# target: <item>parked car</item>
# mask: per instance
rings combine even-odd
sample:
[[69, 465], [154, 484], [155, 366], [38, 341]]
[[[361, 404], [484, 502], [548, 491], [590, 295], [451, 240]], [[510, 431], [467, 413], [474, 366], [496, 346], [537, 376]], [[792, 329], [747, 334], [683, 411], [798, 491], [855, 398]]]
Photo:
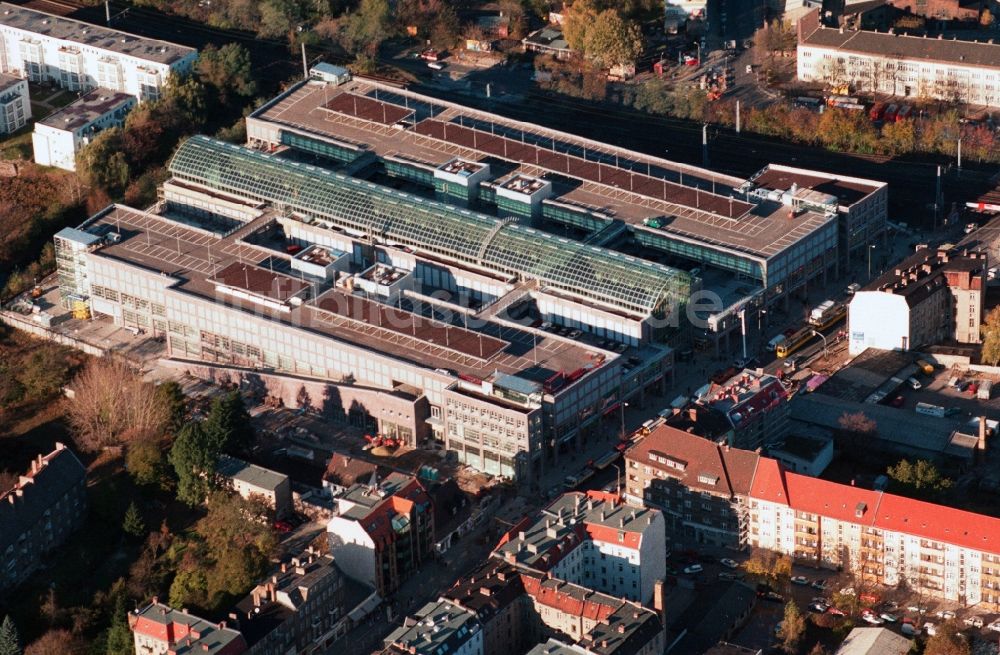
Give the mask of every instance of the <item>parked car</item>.
[[861, 285], [858, 283], [852, 283], [846, 287], [845, 293], [848, 295], [853, 295], [861, 289]]
[[784, 368], [792, 370], [797, 370], [799, 364], [801, 360], [801, 357], [796, 355], [796, 356], [789, 357], [784, 360], [783, 365]]
[[936, 617], [946, 620], [954, 619], [956, 615], [954, 611], [948, 610], [940, 610], [935, 613]]
[[820, 602], [814, 602], [808, 605], [808, 609], [813, 612], [821, 614], [825, 613], [829, 610], [830, 606], [824, 603]]
[[761, 598], [768, 601], [778, 603], [784, 603], [784, 597], [780, 594], [772, 591], [764, 594]]
[[736, 367], [745, 369], [748, 368], [756, 368], [759, 364], [758, 360], [754, 357], [747, 357], [745, 358], [741, 357], [734, 362]]
[[914, 624], [905, 622], [900, 626], [900, 632], [905, 636], [916, 636], [918, 633], [918, 631]]
[[978, 628], [983, 628], [984, 622], [982, 618], [977, 616], [971, 616], [973, 617], [968, 617], [963, 620], [963, 623], [968, 626]]
[[814, 589], [820, 591], [826, 591], [828, 587], [826, 581], [823, 579], [814, 580], [810, 586]]
[[688, 574], [696, 574], [702, 572], [704, 569], [702, 565], [698, 564], [693, 564], [688, 566], [683, 569], [683, 573]]
[[274, 522], [273, 526], [276, 532], [284, 534], [293, 531], [293, 526], [289, 523], [283, 520], [279, 520]]
[[875, 614], [871, 609], [866, 609], [861, 612], [861, 618], [866, 622], [872, 625], [881, 625], [885, 622]]
[[917, 390], [921, 389], [922, 385], [916, 378], [911, 376], [907, 378], [907, 382], [912, 389]]
[[794, 576], [790, 578], [790, 582], [793, 584], [805, 586], [805, 585], [809, 585], [809, 581], [806, 577], [802, 576]]
[[718, 574], [718, 579], [724, 581], [737, 581], [741, 580], [745, 577], [741, 574], [723, 571]]
[[928, 636], [935, 636], [937, 633], [937, 629], [934, 623], [930, 622], [926, 622], [923, 627]]
[[904, 399], [902, 395], [897, 395], [891, 399], [888, 404], [893, 407], [898, 408], [902, 408], [904, 404]]
[[731, 569], [738, 568], [739, 564], [734, 560], [727, 558], [720, 559], [720, 564], [725, 567]]
[[996, 632], [1000, 632], [1000, 619], [996, 619], [987, 625], [985, 629]]
[[888, 623], [895, 623], [898, 621], [898, 617], [888, 612], [882, 612], [878, 617]]
[[847, 615], [846, 613], [838, 608], [833, 606], [829, 606], [826, 613], [842, 617]]

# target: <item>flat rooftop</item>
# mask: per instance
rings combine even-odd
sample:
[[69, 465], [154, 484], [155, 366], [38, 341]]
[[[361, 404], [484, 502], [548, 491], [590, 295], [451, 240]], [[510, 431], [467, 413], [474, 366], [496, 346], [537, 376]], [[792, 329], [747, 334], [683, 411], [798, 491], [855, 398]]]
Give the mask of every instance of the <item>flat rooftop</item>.
[[[642, 230], [646, 219], [659, 219], [661, 231], [765, 258], [773, 256], [833, 219], [810, 211], [789, 219], [787, 209], [778, 203], [759, 202], [735, 191], [745, 180], [648, 156], [543, 127], [506, 118], [357, 77], [349, 83], [338, 86], [312, 81], [293, 88], [252, 114], [251, 118], [351, 147], [362, 146], [381, 157], [394, 157], [433, 169], [459, 158], [473, 162], [504, 160], [513, 170], [507, 172], [552, 181], [555, 201], [624, 221]], [[386, 124], [391, 115], [404, 115], [406, 124]]]
[[885, 185], [884, 183], [870, 182], [857, 179], [847, 179], [837, 176], [792, 170], [781, 166], [768, 166], [753, 178], [754, 185], [770, 190], [787, 191], [795, 184], [799, 189], [808, 189], [837, 198], [839, 205], [848, 207], [858, 202]]
[[6, 2], [0, 4], [0, 24], [10, 27], [78, 44], [83, 46], [111, 51], [148, 61], [169, 65], [195, 52], [195, 49], [165, 41], [146, 38], [80, 21], [31, 9]]
[[[250, 287], [256, 294], [282, 301], [293, 290], [304, 291], [309, 285], [290, 270], [290, 255], [243, 241], [243, 237], [271, 223], [274, 215], [267, 213], [224, 237], [173, 219], [121, 206], [114, 206], [85, 225], [84, 232], [101, 237], [112, 232], [122, 235], [118, 242], [102, 246], [97, 254], [177, 279], [176, 290], [196, 295], [219, 304], [424, 366], [487, 379], [497, 373], [517, 374], [530, 379], [545, 379], [560, 371], [571, 372], [594, 363], [598, 351], [575, 341], [490, 322], [474, 329], [448, 324], [337, 289], [320, 286], [319, 295], [281, 313], [261, 304], [216, 292], [217, 280], [226, 281], [233, 288]], [[606, 352], [606, 362], [617, 356]]]
[[129, 103], [134, 103], [135, 99], [133, 95], [102, 88], [97, 88], [87, 93], [71, 103], [47, 116], [38, 122], [44, 125], [58, 129], [73, 131], [88, 126], [104, 116], [120, 108]]
[[257, 488], [272, 491], [289, 479], [286, 475], [252, 464], [240, 459], [226, 455], [220, 455], [216, 470], [222, 476], [238, 480]]

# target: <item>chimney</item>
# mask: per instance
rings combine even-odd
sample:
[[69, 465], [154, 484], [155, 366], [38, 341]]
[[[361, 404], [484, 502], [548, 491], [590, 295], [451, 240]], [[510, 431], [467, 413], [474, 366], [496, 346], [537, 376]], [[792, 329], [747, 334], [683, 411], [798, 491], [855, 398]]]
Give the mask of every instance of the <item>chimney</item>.
[[505, 551], [505, 559], [508, 563], [512, 564], [516, 564], [516, 553], [512, 551]]
[[284, 563], [284, 561], [281, 565], [281, 571], [282, 573], [286, 573], [287, 571], [287, 563]]
[[653, 597], [653, 607], [660, 617], [662, 625], [666, 625], [665, 618], [665, 585], [664, 580], [658, 579], [654, 582]]
[[691, 406], [688, 410], [688, 417], [690, 421], [695, 422], [697, 421], [697, 412], [696, 408], [692, 407]]

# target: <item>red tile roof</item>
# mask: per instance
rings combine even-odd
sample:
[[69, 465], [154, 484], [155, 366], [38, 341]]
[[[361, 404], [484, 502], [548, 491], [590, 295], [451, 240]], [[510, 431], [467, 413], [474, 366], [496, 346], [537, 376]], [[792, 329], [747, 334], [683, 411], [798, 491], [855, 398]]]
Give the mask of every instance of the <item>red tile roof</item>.
[[[752, 498], [788, 505], [796, 511], [807, 512], [839, 520], [991, 553], [1000, 553], [1000, 519], [901, 496], [854, 487], [784, 471], [777, 461], [761, 457], [751, 492]], [[861, 519], [856, 515], [862, 502], [865, 508]]]
[[596, 598], [609, 599], [611, 597], [601, 596], [588, 589], [556, 580], [549, 584], [544, 584], [544, 581], [533, 576], [521, 574], [522, 582], [526, 592], [530, 596], [538, 603], [555, 609], [563, 613], [588, 619], [597, 622], [605, 620], [616, 611], [618, 605], [612, 605], [605, 602], [601, 602]]

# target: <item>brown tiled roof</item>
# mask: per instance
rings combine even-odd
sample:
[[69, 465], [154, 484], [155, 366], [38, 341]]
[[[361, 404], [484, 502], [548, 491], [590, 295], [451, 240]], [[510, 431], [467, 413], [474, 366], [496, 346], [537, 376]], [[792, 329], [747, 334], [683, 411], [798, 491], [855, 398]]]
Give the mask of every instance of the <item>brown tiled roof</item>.
[[[732, 496], [749, 494], [759, 457], [755, 452], [727, 447], [669, 426], [664, 425], [657, 428], [626, 453], [626, 458], [638, 461], [644, 466], [648, 466], [664, 472], [668, 476], [679, 480], [689, 488], [718, 495]], [[651, 455], [678, 462], [682, 467], [672, 466], [652, 459]], [[708, 479], [716, 480], [715, 484], [708, 483]]]

